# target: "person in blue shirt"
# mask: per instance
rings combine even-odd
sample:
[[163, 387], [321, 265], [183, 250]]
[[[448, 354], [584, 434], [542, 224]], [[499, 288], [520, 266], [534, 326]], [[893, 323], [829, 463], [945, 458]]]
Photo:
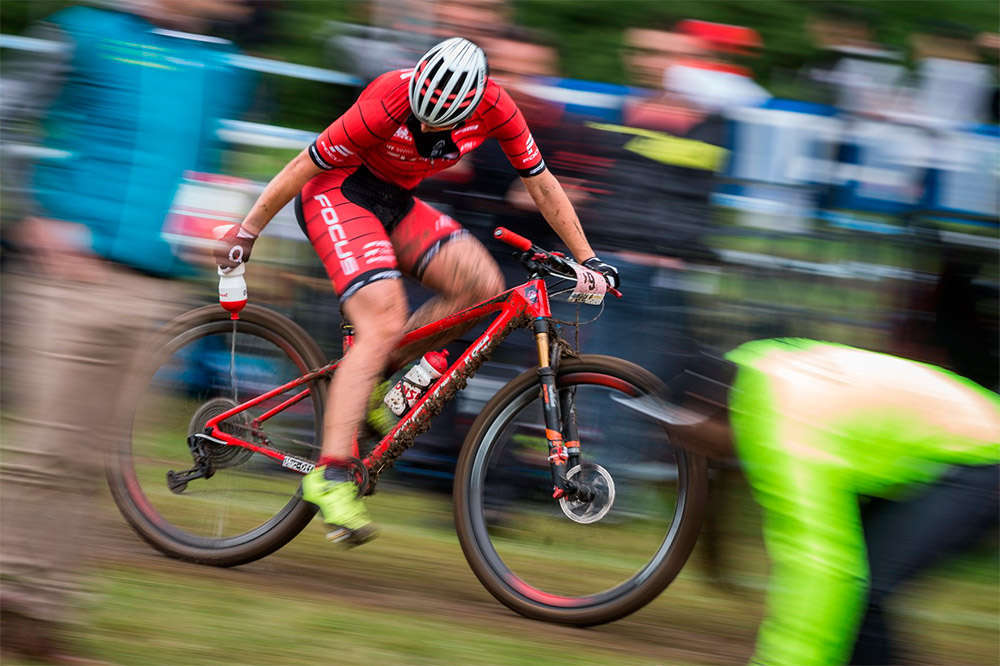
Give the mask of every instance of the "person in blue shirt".
[[185, 170], [212, 170], [219, 159], [214, 135], [219, 119], [235, 115], [245, 94], [243, 79], [228, 63], [235, 49], [227, 41], [195, 34], [211, 21], [241, 19], [246, 9], [241, 0], [153, 0], [143, 3], [119, 3], [122, 11], [72, 6], [46, 19], [42, 31], [49, 44], [45, 54], [33, 54], [26, 76], [5, 88], [2, 112], [5, 123], [38, 119], [43, 156], [26, 175], [29, 214], [6, 236], [16, 255], [5, 286], [10, 347], [6, 365], [14, 404], [5, 414], [0, 496], [2, 506], [0, 626], [5, 654], [57, 662], [66, 650], [62, 628], [71, 617], [78, 570], [85, 558], [94, 498], [103, 481], [103, 447], [116, 438], [115, 413], [124, 395], [130, 365], [142, 355], [141, 337], [179, 305], [176, 278], [192, 269], [164, 240], [162, 230]]

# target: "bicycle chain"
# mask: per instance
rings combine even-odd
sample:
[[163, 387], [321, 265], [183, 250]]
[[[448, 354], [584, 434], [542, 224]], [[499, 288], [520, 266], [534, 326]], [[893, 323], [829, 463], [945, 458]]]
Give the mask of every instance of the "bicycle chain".
[[445, 404], [451, 400], [457, 392], [465, 388], [469, 379], [473, 376], [501, 342], [515, 329], [527, 327], [531, 320], [527, 317], [522, 317], [512, 321], [475, 356], [471, 356], [469, 362], [457, 372], [447, 391], [433, 398], [428, 399], [419, 417], [413, 420], [397, 433], [387, 451], [373, 464], [369, 474], [369, 493], [373, 492], [381, 474], [392, 466], [397, 458], [413, 445], [415, 438], [430, 428], [432, 419], [441, 412]]

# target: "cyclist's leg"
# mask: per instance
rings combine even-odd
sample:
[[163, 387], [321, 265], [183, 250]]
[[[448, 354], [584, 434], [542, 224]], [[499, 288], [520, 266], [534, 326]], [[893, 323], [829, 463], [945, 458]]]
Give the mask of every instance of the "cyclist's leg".
[[[354, 344], [345, 355], [332, 380], [326, 407], [319, 467], [343, 470], [345, 462], [352, 454], [353, 438], [364, 416], [367, 398], [384, 367], [389, 352], [402, 334], [407, 312], [406, 300], [392, 248], [381, 223], [370, 211], [345, 199], [339, 191], [344, 175], [312, 180], [303, 191], [297, 206], [302, 226], [321, 259], [341, 300], [341, 308], [355, 328]], [[358, 526], [367, 527], [367, 514], [359, 518], [357, 507], [345, 513], [345, 518], [332, 518], [342, 506], [353, 504], [350, 495], [340, 486], [333, 500], [324, 481], [347, 481], [348, 476], [331, 474], [325, 468], [322, 479], [310, 474], [303, 482], [304, 497], [320, 506], [327, 523], [339, 525], [357, 534]]]
[[321, 459], [343, 460], [352, 455], [352, 439], [365, 413], [368, 399], [383, 371], [390, 354], [403, 332], [407, 311], [406, 299], [401, 279], [382, 279], [362, 287], [341, 306], [355, 330], [354, 343], [343, 359], [332, 379], [327, 406]]
[[[483, 245], [450, 217], [443, 214], [417, 198], [413, 208], [394, 230], [391, 239], [402, 270], [418, 279], [423, 285], [437, 292], [437, 296], [428, 301], [414, 312], [406, 323], [405, 330], [409, 331], [437, 320], [496, 295], [504, 290], [504, 280], [498, 265]], [[472, 326], [469, 324], [444, 331], [440, 335], [425, 339], [392, 352], [390, 367], [396, 367], [455, 338]]]

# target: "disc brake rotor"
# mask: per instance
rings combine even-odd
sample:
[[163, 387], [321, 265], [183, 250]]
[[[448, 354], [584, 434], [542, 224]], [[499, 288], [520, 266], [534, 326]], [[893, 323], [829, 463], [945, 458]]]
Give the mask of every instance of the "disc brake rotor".
[[567, 471], [566, 477], [579, 486], [586, 487], [594, 497], [589, 501], [584, 502], [564, 497], [559, 500], [560, 507], [567, 517], [577, 523], [587, 524], [599, 521], [608, 513], [613, 505], [615, 497], [615, 486], [612, 476], [606, 469], [599, 465], [590, 463], [582, 463]]
[[[236, 466], [245, 462], [251, 458], [254, 452], [243, 447], [217, 444], [201, 440], [211, 460], [212, 466], [217, 469]], [[190, 420], [188, 435], [204, 432], [206, 423], [211, 419], [224, 413], [237, 406], [233, 399], [222, 397], [216, 397], [202, 404]], [[219, 425], [220, 430], [231, 435], [245, 437], [250, 430], [250, 415], [245, 411], [231, 417]]]

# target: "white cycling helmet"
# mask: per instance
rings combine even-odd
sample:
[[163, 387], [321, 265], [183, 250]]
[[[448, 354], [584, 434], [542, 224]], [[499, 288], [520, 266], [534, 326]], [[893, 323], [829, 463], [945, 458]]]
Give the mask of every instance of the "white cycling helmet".
[[486, 57], [481, 48], [464, 38], [453, 37], [435, 45], [418, 60], [409, 83], [409, 99], [411, 110], [419, 121], [434, 127], [444, 127], [461, 121], [473, 112], [482, 98], [486, 87], [487, 69]]

